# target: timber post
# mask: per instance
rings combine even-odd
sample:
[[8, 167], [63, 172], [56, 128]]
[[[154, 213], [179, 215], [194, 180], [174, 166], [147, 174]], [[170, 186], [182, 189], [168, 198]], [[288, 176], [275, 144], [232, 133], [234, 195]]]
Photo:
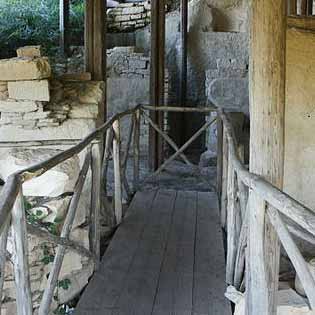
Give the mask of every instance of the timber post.
[[[255, 0], [252, 2], [250, 62], [250, 107], [251, 123], [250, 160], [250, 171], [261, 176], [272, 184], [281, 189], [283, 184], [284, 142], [285, 79], [286, 15], [286, 0], [280, 0], [276, 1], [270, 0], [263, 1]], [[279, 239], [266, 214], [266, 203], [255, 191], [250, 191], [249, 245], [249, 276], [247, 282], [247, 314], [264, 315], [276, 315], [276, 294], [278, 290], [279, 259], [280, 251]]]
[[[157, 107], [164, 105], [165, 71], [165, 4], [164, 0], [156, 0], [151, 2], [151, 59], [150, 66], [151, 64], [150, 85], [150, 105]], [[163, 143], [156, 131], [150, 126], [149, 133], [149, 166], [151, 170], [155, 170], [162, 164], [163, 154]], [[162, 112], [152, 111], [150, 114], [152, 120], [163, 130], [163, 118], [164, 116]]]

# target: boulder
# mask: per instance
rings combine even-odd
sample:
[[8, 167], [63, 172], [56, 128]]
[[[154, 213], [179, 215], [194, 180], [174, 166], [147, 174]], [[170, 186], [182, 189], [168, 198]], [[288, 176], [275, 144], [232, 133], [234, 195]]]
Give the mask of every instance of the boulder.
[[[35, 196], [56, 197], [64, 193], [73, 191], [80, 169], [78, 156], [75, 156], [60, 164], [39, 177], [26, 182], [23, 185], [23, 192], [25, 196]], [[8, 150], [0, 156], [0, 176], [5, 180], [10, 174], [45, 160], [61, 152], [60, 150], [39, 148], [41, 149], [18, 149], [16, 148]]]
[[50, 98], [49, 84], [48, 80], [34, 80], [32, 81], [23, 81], [9, 82], [8, 84], [8, 88], [9, 96], [11, 99], [22, 100], [45, 101], [49, 102]]
[[5, 59], [0, 60], [0, 81], [16, 81], [35, 80], [39, 80], [49, 78], [51, 75], [51, 68], [47, 58], [21, 58], [17, 57], [19, 58]]

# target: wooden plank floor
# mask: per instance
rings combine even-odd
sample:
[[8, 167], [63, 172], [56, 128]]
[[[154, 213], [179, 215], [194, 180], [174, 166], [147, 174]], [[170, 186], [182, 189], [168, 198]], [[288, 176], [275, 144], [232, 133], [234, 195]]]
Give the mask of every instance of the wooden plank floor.
[[228, 301], [224, 298], [225, 286], [225, 266], [223, 244], [219, 220], [217, 199], [215, 193], [194, 192], [167, 190], [150, 191], [138, 192], [129, 208], [127, 215], [123, 223], [118, 229], [103, 258], [100, 269], [93, 277], [83, 295], [74, 315], [231, 315], [231, 310]]

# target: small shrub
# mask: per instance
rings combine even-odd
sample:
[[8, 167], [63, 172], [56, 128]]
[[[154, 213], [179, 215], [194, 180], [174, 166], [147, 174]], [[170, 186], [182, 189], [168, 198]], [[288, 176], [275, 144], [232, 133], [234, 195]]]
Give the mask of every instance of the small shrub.
[[[36, 45], [41, 44], [49, 56], [59, 44], [59, 2], [55, 0], [0, 0], [0, 57], [2, 58], [15, 56], [15, 50], [19, 47], [27, 45]], [[70, 23], [71, 33], [70, 38], [78, 38], [74, 44], [78, 44], [82, 41], [84, 32], [84, 0], [76, 0], [71, 2], [70, 19]]]

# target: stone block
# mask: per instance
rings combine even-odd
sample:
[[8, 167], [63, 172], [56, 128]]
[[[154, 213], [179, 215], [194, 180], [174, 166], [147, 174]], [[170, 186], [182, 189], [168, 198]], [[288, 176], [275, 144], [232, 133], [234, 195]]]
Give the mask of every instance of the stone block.
[[7, 85], [8, 85], [6, 81], [0, 81], [0, 93], [3, 92], [7, 91], [8, 87]]
[[41, 46], [39, 45], [35, 46], [27, 46], [21, 47], [17, 49], [17, 56], [20, 57], [31, 57], [29, 58], [41, 57]]
[[11, 99], [22, 100], [46, 101], [50, 100], [49, 84], [48, 80], [36, 80], [32, 81], [21, 81], [9, 82], [8, 85], [9, 96]]
[[64, 81], [64, 99], [69, 100], [83, 104], [99, 104], [104, 101], [105, 93], [105, 86], [104, 82], [100, 81], [90, 81], [78, 82]]
[[72, 104], [71, 107], [71, 109], [69, 113], [69, 117], [73, 119], [84, 118], [93, 119], [97, 119], [99, 110], [97, 105], [93, 104], [87, 104], [83, 105], [77, 104]]
[[24, 113], [33, 112], [37, 110], [38, 110], [39, 106], [37, 102], [33, 101], [21, 101], [9, 100], [1, 101], [0, 99], [0, 112], [11, 113]]
[[30, 141], [59, 140], [69, 139], [70, 140], [80, 140], [84, 137], [90, 132], [95, 129], [96, 125], [95, 120], [89, 119], [68, 119], [61, 124], [58, 128], [51, 126], [46, 127], [36, 130], [31, 130], [17, 129], [16, 126], [11, 125], [7, 125], [1, 126], [0, 133], [0, 141]]
[[18, 58], [6, 59], [0, 60], [0, 81], [14, 81], [35, 80], [39, 80], [49, 78], [51, 75], [51, 68], [47, 58], [23, 58]]
[[130, 16], [128, 15], [118, 15], [114, 17], [114, 21], [117, 22], [125, 22], [130, 20]]
[[134, 6], [132, 7], [128, 7], [123, 9], [123, 14], [128, 15], [130, 15], [142, 13], [145, 11], [144, 6]]

